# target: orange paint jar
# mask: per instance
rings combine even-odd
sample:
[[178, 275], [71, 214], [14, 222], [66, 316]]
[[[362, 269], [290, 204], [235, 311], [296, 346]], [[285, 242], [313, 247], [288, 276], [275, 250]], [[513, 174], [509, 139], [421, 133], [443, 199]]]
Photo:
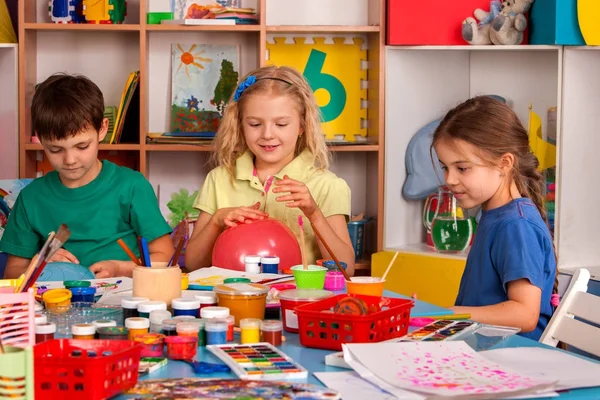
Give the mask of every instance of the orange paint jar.
[[236, 326], [239, 326], [239, 321], [245, 318], [255, 318], [263, 320], [265, 315], [266, 298], [269, 291], [269, 287], [265, 285], [250, 283], [232, 283], [230, 284], [224, 284], [214, 287], [214, 291], [217, 295], [218, 303], [219, 307], [226, 307], [230, 309], [230, 314], [234, 316]]
[[148, 334], [150, 324], [149, 319], [140, 317], [133, 317], [125, 319], [125, 327], [129, 330], [128, 337], [129, 340], [134, 340], [135, 337], [141, 335]]

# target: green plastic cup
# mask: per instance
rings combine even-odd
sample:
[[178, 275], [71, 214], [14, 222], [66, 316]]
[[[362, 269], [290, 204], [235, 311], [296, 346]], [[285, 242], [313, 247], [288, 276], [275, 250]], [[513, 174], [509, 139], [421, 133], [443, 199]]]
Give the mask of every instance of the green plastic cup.
[[323, 289], [326, 275], [328, 269], [324, 267], [315, 265], [308, 265], [308, 269], [305, 271], [303, 265], [298, 265], [290, 268], [292, 271], [298, 289]]

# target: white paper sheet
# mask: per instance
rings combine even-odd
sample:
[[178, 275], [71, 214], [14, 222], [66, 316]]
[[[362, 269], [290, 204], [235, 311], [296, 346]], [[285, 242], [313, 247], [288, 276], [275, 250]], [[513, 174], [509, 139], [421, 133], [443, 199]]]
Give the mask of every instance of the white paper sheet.
[[345, 361], [362, 377], [390, 392], [390, 387], [413, 391], [428, 397], [452, 396], [456, 398], [475, 398], [480, 399], [503, 398], [552, 390], [554, 381], [524, 375], [482, 357], [462, 341], [434, 342], [355, 344], [343, 345]]
[[399, 397], [400, 391], [396, 390], [394, 394], [389, 393], [373, 384], [362, 378], [354, 371], [342, 372], [315, 372], [314, 375], [318, 379], [326, 386], [331, 389], [337, 390], [341, 395], [343, 400], [400, 400], [419, 400], [424, 398], [409, 392], [405, 392], [407, 396]]
[[600, 386], [600, 363], [593, 362], [559, 350], [539, 347], [521, 347], [517, 348], [504, 348], [485, 351], [478, 353], [491, 361], [500, 364], [525, 374], [540, 378], [558, 381], [555, 390], [561, 390]]

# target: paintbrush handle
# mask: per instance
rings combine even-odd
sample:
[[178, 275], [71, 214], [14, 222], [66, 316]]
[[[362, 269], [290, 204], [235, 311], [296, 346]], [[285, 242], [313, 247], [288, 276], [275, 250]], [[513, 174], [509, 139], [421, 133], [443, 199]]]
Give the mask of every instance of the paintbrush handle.
[[46, 261], [43, 261], [32, 276], [30, 280], [27, 283], [23, 290], [23, 292], [27, 291], [29, 288], [33, 286], [41, 274], [43, 270], [47, 263]]
[[19, 293], [24, 292], [23, 288], [25, 287], [33, 274], [39, 262], [39, 253], [38, 253], [33, 256], [33, 257], [30, 261], [30, 262], [24, 275], [24, 278], [20, 285], [16, 288], [15, 293]]
[[185, 242], [185, 238], [181, 237], [178, 242], [177, 246], [173, 255], [167, 266], [169, 267], [177, 264], [177, 261], [183, 248]]
[[343, 275], [346, 281], [350, 281], [350, 277], [349, 277], [337, 258], [321, 235], [318, 229], [311, 223], [314, 232], [326, 249], [331, 257], [334, 261], [338, 267], [338, 268]]

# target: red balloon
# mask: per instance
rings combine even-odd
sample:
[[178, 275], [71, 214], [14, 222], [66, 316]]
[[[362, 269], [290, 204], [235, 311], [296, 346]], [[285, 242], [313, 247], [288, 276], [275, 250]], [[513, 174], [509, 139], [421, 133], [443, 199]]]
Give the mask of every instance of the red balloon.
[[245, 271], [244, 259], [245, 255], [276, 256], [280, 258], [279, 270], [288, 269], [293, 266], [302, 264], [300, 247], [296, 237], [289, 227], [277, 220], [269, 218], [270, 219], [255, 221], [249, 224], [240, 224], [234, 227], [230, 227], [223, 231], [216, 240], [212, 255], [212, 265], [228, 269]]

